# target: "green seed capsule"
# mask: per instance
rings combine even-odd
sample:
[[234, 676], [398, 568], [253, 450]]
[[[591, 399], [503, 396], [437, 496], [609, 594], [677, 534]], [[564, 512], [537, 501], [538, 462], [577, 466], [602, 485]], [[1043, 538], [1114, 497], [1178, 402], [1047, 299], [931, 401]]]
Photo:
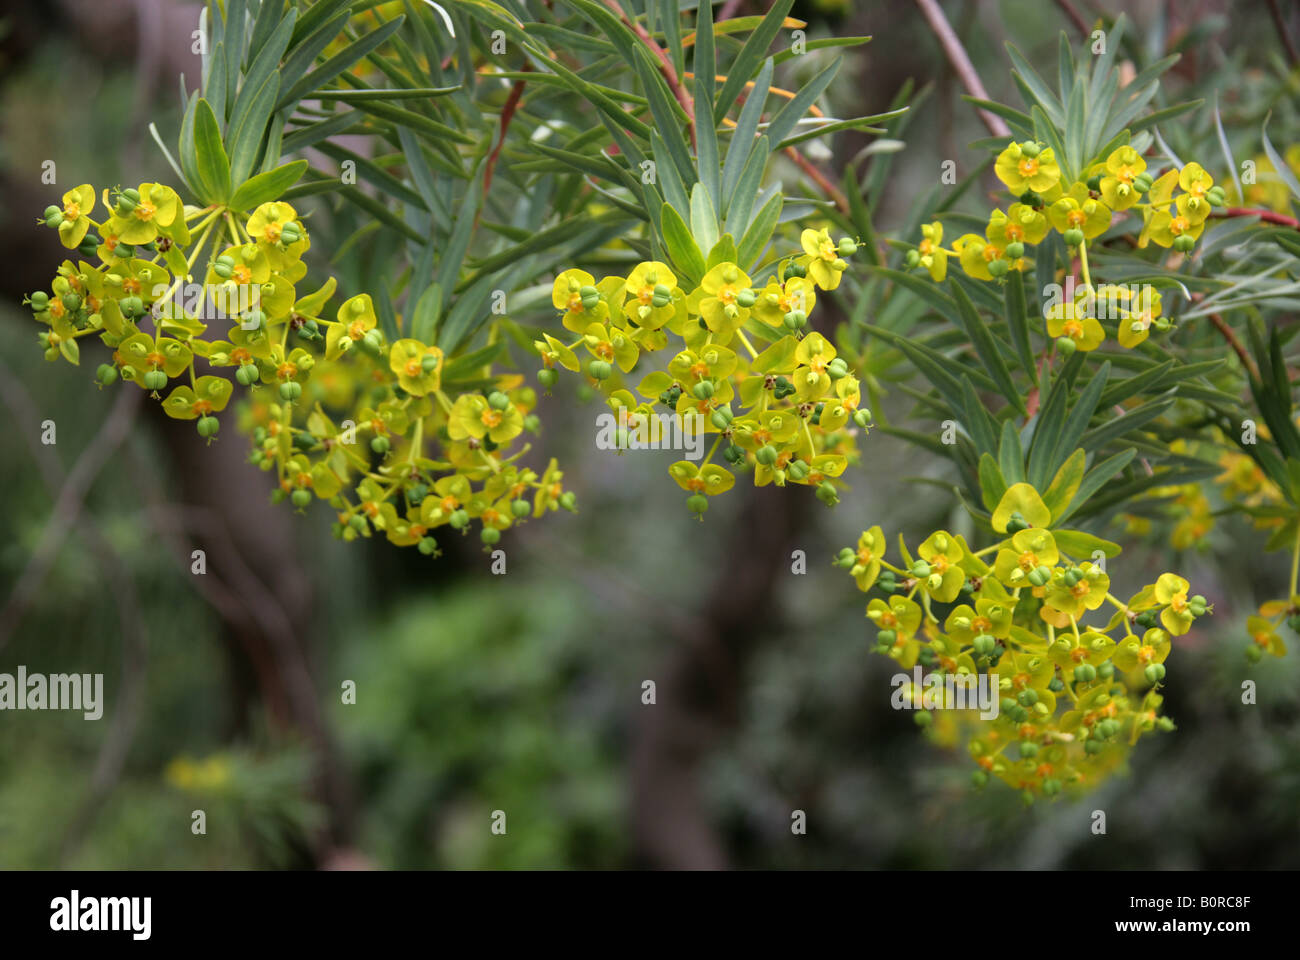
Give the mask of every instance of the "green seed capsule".
[[219, 420], [213, 416], [204, 416], [198, 420], [197, 425], [198, 434], [205, 438], [210, 438], [214, 436], [218, 433], [220, 426]]
[[236, 378], [239, 383], [246, 387], [250, 387], [259, 381], [259, 372], [256, 364], [249, 364], [241, 364], [236, 372]]
[[696, 494], [687, 499], [687, 507], [693, 514], [701, 515], [708, 510], [708, 498], [701, 494]]
[[117, 367], [111, 364], [101, 364], [97, 369], [96, 376], [97, 380], [103, 385], [108, 386], [115, 382], [118, 378], [118, 372]]
[[300, 509], [304, 508], [309, 505], [312, 499], [312, 494], [306, 489], [299, 488], [294, 490], [291, 495], [291, 500], [294, 506]]
[[377, 436], [371, 439], [370, 446], [373, 452], [380, 455], [386, 454], [389, 450], [391, 445], [389, 440], [383, 436]]
[[601, 380], [608, 379], [612, 374], [612, 367], [608, 362], [599, 360], [592, 360], [589, 365], [589, 372], [594, 379]]
[[498, 391], [494, 391], [488, 396], [487, 400], [490, 407], [494, 410], [499, 411], [503, 411], [508, 408], [511, 404], [509, 397], [505, 393]]
[[693, 386], [692, 392], [695, 397], [702, 400], [710, 399], [714, 395], [715, 389], [712, 380], [701, 380]]
[[778, 455], [776, 448], [769, 444], [763, 446], [756, 451], [755, 458], [757, 462], [766, 466], [770, 466], [776, 462]]
[[481, 542], [487, 545], [494, 545], [500, 542], [501, 536], [501, 531], [495, 527], [485, 526], [482, 530], [480, 536]]
[[888, 629], [883, 629], [878, 632], [877, 637], [877, 642], [881, 644], [891, 645], [895, 643], [897, 638], [896, 630]]
[[1008, 244], [1005, 249], [1006, 256], [1011, 259], [1018, 259], [1024, 256], [1024, 244], [1020, 242], [1016, 241]]
[[837, 505], [839, 501], [838, 491], [828, 480], [820, 484], [817, 489], [816, 495], [819, 500], [829, 507]]
[[544, 368], [538, 371], [537, 375], [538, 383], [548, 390], [555, 385], [558, 380], [558, 373], [554, 370], [550, 368]]
[[437, 552], [437, 542], [433, 537], [425, 536], [418, 541], [417, 548], [420, 553], [426, 556], [434, 556]]

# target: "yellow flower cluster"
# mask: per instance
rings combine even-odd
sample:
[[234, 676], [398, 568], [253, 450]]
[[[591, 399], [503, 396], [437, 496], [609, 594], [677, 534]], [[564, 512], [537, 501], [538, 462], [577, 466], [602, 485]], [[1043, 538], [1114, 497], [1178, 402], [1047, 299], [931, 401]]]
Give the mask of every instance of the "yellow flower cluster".
[[[570, 344], [548, 334], [534, 343], [545, 364], [537, 377], [548, 388], [558, 381], [557, 367], [584, 373], [631, 432], [665, 415], [687, 436], [716, 435], [702, 463], [682, 459], [669, 468], [670, 475], [689, 494], [688, 507], [699, 516], [708, 509], [708, 498], [733, 488], [734, 472], [711, 461], [719, 452], [734, 470], [753, 469], [755, 486], [793, 483], [814, 488], [819, 499], [831, 506], [839, 500], [835, 481], [856, 456], [855, 437], [868, 429], [872, 415], [862, 407], [859, 382], [831, 342], [818, 331], [804, 332], [820, 291], [835, 290], [857, 245], [851, 239], [833, 241], [826, 230], [806, 229], [801, 238], [803, 254], [783, 259], [767, 282], [758, 286], [736, 262], [725, 260], [710, 264], [697, 285], [686, 284], [665, 262], [641, 262], [624, 277], [597, 279], [580, 269], [565, 270], [555, 279], [552, 300], [564, 327], [577, 336]], [[676, 352], [663, 368], [642, 376], [633, 392], [622, 385], [622, 376], [634, 372], [644, 355], [666, 350], [672, 335]]]
[[[899, 536], [900, 565], [889, 562], [882, 528], [876, 525], [839, 553], [836, 563], [853, 576], [860, 590], [882, 592], [868, 603], [866, 615], [876, 629], [874, 648], [925, 679], [905, 685], [903, 697], [933, 738], [950, 747], [964, 734], [977, 767], [973, 781], [982, 787], [992, 775], [1022, 792], [1026, 799], [1092, 786], [1121, 764], [1138, 738], [1156, 729], [1173, 730], [1172, 721], [1160, 715], [1161, 689], [1173, 641], [1213, 608], [1182, 577], [1166, 572], [1123, 602], [1114, 595], [1104, 558], [1118, 554], [1118, 547], [1076, 531], [1049, 529], [1051, 514], [1036, 490], [1026, 482], [1009, 486], [993, 513], [992, 528], [1002, 539], [977, 551], [960, 535], [936, 530], [911, 553]], [[973, 700], [953, 692], [982, 686], [990, 690], [990, 702], [977, 709]], [[1105, 621], [1087, 622], [1107, 605], [1115, 610]]]
[[112, 353], [96, 374], [103, 387], [122, 379], [150, 393], [171, 418], [197, 421], [198, 432], [211, 441], [234, 389], [229, 373], [251, 394], [241, 420], [253, 436], [252, 462], [278, 476], [275, 500], [288, 499], [302, 511], [316, 498], [328, 502], [336, 514], [335, 535], [346, 540], [381, 532], [390, 542], [436, 556], [435, 530], [445, 526], [464, 533], [477, 522], [484, 545], [497, 544], [503, 529], [561, 507], [577, 509], [554, 460], [542, 475], [517, 463], [530, 447], [517, 445], [522, 433], [538, 431], [535, 392], [516, 374], [494, 372], [490, 363], [446, 357], [439, 347], [409, 336], [386, 339], [372, 297], [362, 292], [327, 310], [336, 286], [333, 277], [311, 293], [300, 292], [310, 238], [294, 207], [284, 202], [264, 202], [247, 215], [224, 207], [191, 208], [165, 185], [146, 183], [102, 199], [110, 213], [101, 224], [91, 219], [97, 197], [90, 184], [71, 190], [43, 219], [82, 259], [64, 261], [49, 290], [34, 293], [25, 301], [46, 329], [40, 336], [48, 359], [79, 363], [81, 339], [97, 336]]
[[1141, 289], [1093, 284], [1088, 258], [1088, 243], [1106, 233], [1117, 216], [1131, 210], [1141, 214], [1143, 226], [1136, 245], [1145, 249], [1151, 242], [1186, 254], [1201, 234], [1213, 207], [1226, 204], [1224, 192], [1198, 163], [1193, 162], [1153, 179], [1142, 156], [1129, 146], [1121, 146], [1083, 172], [1075, 183], [1066, 183], [1052, 149], [1038, 142], [1011, 143], [998, 155], [994, 171], [1015, 198], [1012, 204], [992, 210], [983, 236], [971, 232], [958, 237], [949, 249], [942, 246], [943, 228], [939, 222], [923, 225], [917, 249], [907, 251], [907, 266], [926, 269], [937, 283], [946, 278], [948, 259], [955, 256], [967, 276], [984, 281], [996, 281], [1027, 267], [1026, 247], [1039, 244], [1054, 230], [1077, 255], [1083, 281], [1071, 299], [1049, 303], [1044, 312], [1048, 331], [1063, 352], [1096, 350], [1107, 336], [1101, 320], [1114, 320], [1119, 344], [1130, 349], [1145, 341], [1152, 329], [1169, 330], [1170, 321], [1161, 316], [1160, 294], [1148, 286]]

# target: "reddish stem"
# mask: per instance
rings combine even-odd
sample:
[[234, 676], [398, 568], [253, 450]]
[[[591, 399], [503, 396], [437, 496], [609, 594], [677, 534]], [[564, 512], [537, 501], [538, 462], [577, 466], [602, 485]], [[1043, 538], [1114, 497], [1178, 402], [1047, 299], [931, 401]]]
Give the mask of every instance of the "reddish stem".
[[1271, 210], [1254, 208], [1229, 207], [1222, 211], [1212, 211], [1210, 216], [1217, 218], [1226, 218], [1252, 216], [1259, 216], [1262, 221], [1296, 229], [1300, 229], [1300, 220]]
[[689, 121], [688, 126], [692, 148], [696, 146], [696, 121], [694, 103], [677, 73], [670, 57], [654, 40], [639, 22], [629, 17], [617, 0], [604, 0], [605, 6], [618, 16], [638, 37], [659, 62], [661, 72], [674, 95], [686, 113]]
[[[513, 85], [510, 93], [503, 107], [500, 119], [500, 136], [498, 142], [490, 154], [485, 171], [484, 184], [485, 196], [491, 185], [495, 166], [506, 138], [507, 129], [520, 102], [526, 81], [520, 78]], [[531, 70], [531, 64], [526, 62], [523, 67], [523, 71]]]

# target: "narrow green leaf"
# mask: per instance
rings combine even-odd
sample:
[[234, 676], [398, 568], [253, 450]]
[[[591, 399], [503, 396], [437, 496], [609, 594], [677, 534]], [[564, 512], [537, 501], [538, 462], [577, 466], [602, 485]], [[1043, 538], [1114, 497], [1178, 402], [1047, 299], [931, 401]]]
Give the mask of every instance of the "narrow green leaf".
[[446, 299], [450, 294], [460, 273], [472, 235], [474, 223], [482, 193], [482, 173], [472, 180], [458, 208], [455, 224], [445, 249], [441, 250], [435, 280], [444, 293], [443, 310], [447, 307]]
[[223, 203], [228, 199], [231, 187], [229, 163], [216, 119], [210, 106], [204, 98], [198, 98], [194, 135], [194, 144], [198, 167], [198, 178], [206, 194], [202, 199], [210, 203]]
[[978, 453], [988, 453], [997, 450], [997, 429], [992, 417], [967, 378], [961, 381], [964, 414], [961, 420]]
[[422, 293], [416, 303], [409, 322], [410, 336], [426, 344], [435, 344], [438, 323], [441, 315], [443, 303], [443, 290], [439, 283], [434, 282]]
[[981, 493], [981, 498], [986, 509], [991, 512], [995, 509], [1008, 488], [1008, 484], [1002, 474], [997, 462], [989, 452], [983, 452], [980, 457], [978, 467], [978, 477]]
[[1108, 381], [1111, 367], [1109, 362], [1104, 362], [1083, 390], [1082, 390], [1061, 427], [1055, 444], [1050, 453], [1049, 462], [1054, 465], [1048, 469], [1055, 469], [1055, 464], [1062, 462], [1075, 451], [1097, 409], [1098, 400]]
[[1075, 494], [1060, 516], [1055, 518], [1054, 522], [1059, 524], [1068, 519], [1084, 506], [1094, 494], [1105, 486], [1134, 458], [1136, 450], [1128, 449], [1109, 458], [1094, 466], [1084, 478]]
[[710, 269], [722, 263], [737, 263], [738, 254], [733, 236], [729, 233], [722, 236], [710, 251], [706, 260], [706, 268]]
[[1001, 473], [1009, 485], [1025, 481], [1024, 464], [1024, 456], [1019, 433], [1011, 421], [1007, 420], [1003, 422], [998, 451], [998, 460]]
[[770, 153], [769, 140], [765, 134], [755, 142], [740, 176], [728, 208], [727, 225], [732, 232], [740, 232], [747, 229], [755, 201], [760, 192], [762, 178]]
[[738, 263], [747, 271], [757, 264], [778, 225], [784, 199], [778, 191], [772, 195], [757, 213], [742, 237], [737, 251]]
[[1077, 449], [1069, 456], [1058, 470], [1047, 488], [1042, 494], [1043, 501], [1054, 518], [1062, 514], [1077, 490], [1085, 474], [1087, 455], [1083, 450]]
[[1023, 369], [1032, 382], [1037, 378], [1030, 342], [1030, 335], [1023, 281], [1023, 274], [1019, 271], [1010, 271], [1004, 288], [1006, 316], [1008, 332], [1017, 356]]
[[261, 204], [278, 199], [301, 178], [308, 165], [308, 161], [300, 159], [283, 165], [265, 173], [261, 173], [244, 182], [235, 193], [230, 202], [232, 208], [239, 211], [250, 211]]
[[661, 223], [665, 246], [674, 265], [683, 271], [693, 284], [698, 284], [707, 270], [705, 259], [696, 242], [681, 215], [670, 204], [665, 203], [661, 209]]
[[745, 42], [727, 74], [727, 78], [718, 96], [714, 111], [715, 122], [720, 124], [741, 93], [781, 28], [794, 0], [776, 0], [766, 14], [763, 20]]
[[1002, 353], [979, 313], [961, 285], [953, 284], [952, 289], [954, 300], [966, 326], [967, 333], [982, 363], [997, 385], [999, 391], [1011, 404], [1024, 414], [1025, 406], [1018, 390], [1015, 386]]
[[841, 59], [835, 58], [796, 93], [776, 114], [769, 123], [766, 133], [772, 142], [778, 143], [793, 131], [797, 123], [822, 94], [834, 79], [841, 65]]
[[267, 124], [271, 117], [275, 100], [279, 87], [279, 78], [273, 74], [266, 77], [260, 89], [244, 103], [243, 91], [230, 125], [227, 139], [230, 146], [230, 174], [233, 186], [241, 185], [254, 168], [265, 134]]
[[[714, 203], [717, 214], [721, 218], [722, 210], [718, 205], [722, 196], [720, 189], [720, 164], [716, 129], [707, 116], [697, 119], [695, 130], [697, 146], [697, 165], [701, 182], [705, 184]], [[707, 102], [703, 86], [697, 77], [695, 85], [696, 102]]]
[[713, 109], [715, 86], [717, 71], [712, 11], [712, 3], [706, 2], [698, 5], [693, 64], [695, 77], [703, 84], [703, 98], [697, 101], [697, 115], [702, 103], [706, 109]]
[[400, 15], [350, 44], [317, 68], [299, 79], [290, 89], [283, 93], [275, 106], [277, 110], [296, 104], [308, 94], [325, 87], [336, 77], [381, 45], [398, 30], [405, 19], [404, 15]]
[[1129, 410], [1122, 416], [1116, 416], [1112, 419], [1085, 433], [1080, 442], [1084, 449], [1091, 451], [1104, 448], [1107, 444], [1141, 428], [1164, 414], [1176, 400], [1172, 396], [1149, 401]]
[[712, 249], [718, 238], [718, 226], [714, 211], [715, 207], [708, 195], [707, 189], [702, 183], [696, 183], [691, 192], [690, 200], [691, 214], [691, 230], [701, 250]]

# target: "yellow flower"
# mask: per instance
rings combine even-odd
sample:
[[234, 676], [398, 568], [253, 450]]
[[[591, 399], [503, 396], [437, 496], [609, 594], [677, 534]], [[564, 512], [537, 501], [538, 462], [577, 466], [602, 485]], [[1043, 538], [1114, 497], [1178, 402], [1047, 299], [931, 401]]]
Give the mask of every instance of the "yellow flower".
[[946, 275], [948, 252], [941, 247], [943, 229], [938, 221], [921, 226], [923, 238], [918, 246], [919, 261], [920, 265], [926, 268], [934, 281], [939, 282], [943, 281]]
[[1105, 171], [1100, 183], [1100, 192], [1103, 200], [1113, 210], [1124, 210], [1134, 205], [1139, 199], [1140, 195], [1134, 184], [1135, 179], [1146, 170], [1146, 162], [1132, 147], [1124, 146], [1112, 152], [1106, 160]]
[[789, 277], [782, 286], [775, 280], [770, 281], [766, 288], [760, 293], [753, 309], [758, 318], [767, 325], [773, 327], [781, 327], [785, 315], [795, 310], [802, 311], [806, 316], [810, 314], [816, 301], [815, 285], [805, 277]]
[[700, 286], [699, 311], [710, 331], [729, 336], [745, 322], [749, 314], [749, 308], [740, 305], [737, 300], [750, 289], [751, 280], [736, 264], [728, 262], [716, 265], [705, 274]]
[[1072, 301], [1065, 301], [1051, 305], [1044, 311], [1049, 335], [1055, 338], [1065, 337], [1070, 339], [1078, 350], [1087, 351], [1095, 350], [1105, 339], [1105, 332], [1099, 321], [1092, 314], [1085, 298]]
[[817, 400], [826, 394], [834, 381], [827, 369], [828, 365], [838, 355], [835, 347], [817, 332], [803, 338], [795, 352], [795, 357], [799, 365], [791, 378], [799, 397], [805, 401]]
[[1162, 313], [1162, 305], [1160, 293], [1149, 285], [1144, 285], [1140, 294], [1135, 298], [1127, 287], [1101, 287], [1098, 291], [1098, 298], [1109, 297], [1112, 304], [1117, 307], [1118, 321], [1118, 341], [1125, 348], [1134, 348], [1148, 338], [1151, 325]]
[[83, 184], [63, 194], [62, 199], [62, 221], [58, 227], [59, 239], [63, 246], [69, 249], [78, 247], [88, 232], [90, 225], [89, 214], [93, 211], [96, 201], [94, 188], [89, 184]]
[[998, 157], [995, 164], [995, 174], [1017, 196], [1029, 190], [1042, 194], [1060, 181], [1061, 172], [1051, 148], [1040, 148], [1035, 144], [1024, 145], [1013, 142], [1006, 147]]
[[1062, 233], [1074, 228], [1080, 230], [1086, 239], [1091, 239], [1101, 234], [1109, 227], [1111, 220], [1111, 210], [1102, 202], [1091, 197], [1086, 184], [1074, 183], [1068, 192], [1048, 208], [1048, 216], [1053, 226]]
[[680, 291], [676, 290], [676, 279], [668, 266], [660, 262], [653, 261], [640, 263], [627, 278], [624, 293], [628, 299], [624, 308], [624, 315], [642, 327], [658, 330], [675, 317], [676, 309], [675, 293], [680, 297]]
[[828, 230], [815, 231], [810, 228], [802, 231], [801, 244], [806, 256], [808, 274], [819, 288], [830, 291], [837, 288], [847, 264], [840, 256], [838, 247], [830, 237]]
[[552, 302], [556, 310], [564, 311], [562, 322], [566, 329], [580, 333], [591, 323], [604, 321], [609, 315], [608, 305], [601, 299], [592, 275], [582, 270], [572, 269], [563, 272], [553, 281]]
[[507, 403], [503, 409], [494, 408], [483, 395], [466, 394], [457, 398], [448, 419], [448, 431], [452, 441], [460, 441], [472, 438], [480, 440], [486, 435], [493, 443], [500, 445], [507, 443], [523, 431], [523, 416], [513, 403]]
[[389, 359], [390, 369], [397, 374], [400, 387], [413, 396], [422, 396], [439, 389], [444, 358], [443, 351], [436, 346], [427, 346], [417, 339], [404, 338], [394, 342]]
[[1048, 223], [1042, 212], [1022, 203], [1015, 203], [1010, 206], [1006, 213], [996, 208], [992, 213], [986, 231], [986, 238], [992, 243], [1004, 249], [1009, 244], [1015, 242], [1035, 244], [1040, 243], [1048, 231]]
[[1170, 248], [1179, 237], [1188, 236], [1194, 240], [1200, 236], [1205, 227], [1205, 218], [1208, 214], [1208, 202], [1201, 201], [1202, 216], [1191, 210], [1192, 196], [1184, 194], [1178, 197], [1172, 211], [1167, 207], [1154, 213], [1149, 224], [1149, 239], [1163, 247]]

